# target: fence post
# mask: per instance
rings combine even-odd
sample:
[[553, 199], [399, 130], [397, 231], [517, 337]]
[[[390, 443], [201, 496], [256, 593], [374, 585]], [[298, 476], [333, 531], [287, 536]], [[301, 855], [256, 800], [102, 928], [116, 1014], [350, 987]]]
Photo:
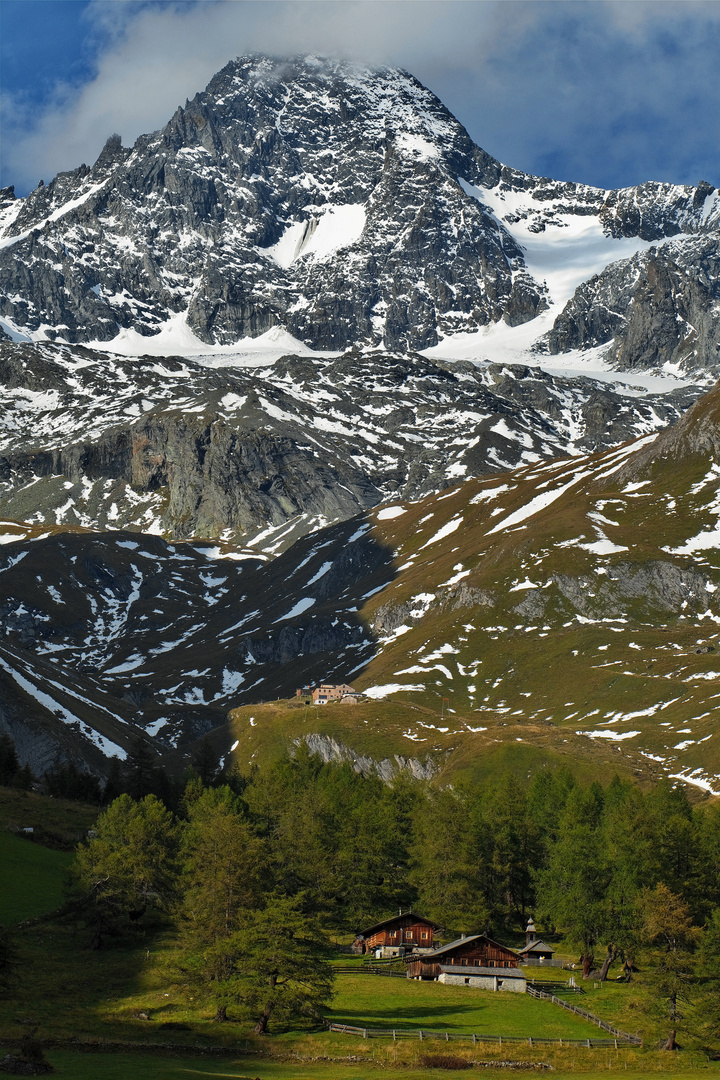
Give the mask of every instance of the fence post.
[[366, 1039], [368, 1038], [367, 1031], [367, 1029], [363, 1029], [363, 1038]]
[[446, 1042], [449, 1042], [449, 1034], [446, 1030], [445, 1037], [446, 1035]]
[[423, 1039], [423, 1033], [421, 1029], [419, 1032], [419, 1038], [421, 1042]]
[[616, 1037], [614, 1041], [615, 1048], [617, 1051], [618, 1047], [617, 1039]]
[[533, 1041], [532, 1037], [529, 1037], [529, 1044], [532, 1048], [533, 1042]]
[[473, 1044], [475, 1047], [476, 1043], [476, 1036], [473, 1032], [472, 1041], [473, 1039]]
[[587, 1048], [591, 1048], [591, 1042], [589, 1038], [587, 1040]]
[[396, 1039], [396, 1032], [394, 1028], [392, 1034], [393, 1036], [393, 1040], [395, 1043]]

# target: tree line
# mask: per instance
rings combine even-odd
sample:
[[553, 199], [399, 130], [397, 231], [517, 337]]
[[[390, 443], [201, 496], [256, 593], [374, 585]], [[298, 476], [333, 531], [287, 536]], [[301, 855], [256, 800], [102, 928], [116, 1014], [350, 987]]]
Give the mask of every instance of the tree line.
[[[657, 1001], [674, 1028], [700, 987], [714, 987], [714, 964], [720, 937], [720, 806], [691, 804], [685, 788], [665, 779], [647, 791], [616, 777], [607, 785], [579, 783], [569, 769], [542, 769], [525, 782], [509, 773], [478, 783], [463, 780], [454, 787], [434, 787], [400, 776], [391, 784], [355, 773], [349, 764], [325, 763], [302, 745], [267, 767], [219, 775], [209, 743], [201, 743], [182, 782], [168, 780], [150, 752], [141, 740], [105, 785], [106, 810], [100, 815], [95, 836], [79, 848], [73, 872], [74, 894], [90, 927], [90, 942], [99, 947], [122, 929], [139, 924], [148, 910], [161, 910], [176, 927], [186, 986], [206, 986], [221, 1020], [231, 1006], [247, 1008], [251, 971], [264, 971], [259, 945], [269, 940], [304, 942], [305, 956], [325, 957], [328, 932], [340, 935], [360, 930], [400, 909], [414, 909], [444, 926], [449, 934], [484, 931], [515, 946], [530, 913], [544, 937], [561, 937], [565, 951], [573, 950], [584, 977], [631, 979], [641, 957], [657, 975]], [[280, 979], [258, 1016], [280, 1015], [299, 988], [298, 977], [263, 975], [262, 987]], [[309, 969], [302, 978], [320, 995], [292, 1008], [312, 1015], [329, 984], [321, 962], [316, 984]], [[705, 1020], [714, 1013], [703, 990]]]
[[513, 945], [532, 913], [544, 937], [561, 936], [565, 951], [574, 950], [585, 977], [631, 979], [640, 961], [654, 972], [656, 1006], [669, 1022], [668, 1045], [690, 1002], [702, 999], [703, 1024], [713, 1026], [714, 964], [720, 942], [720, 807], [691, 805], [684, 788], [663, 780], [648, 792], [616, 777], [606, 786], [579, 783], [568, 769], [542, 770], [524, 784], [508, 773], [486, 783], [434, 788], [401, 776], [392, 785], [355, 773], [348, 764], [325, 763], [302, 746], [266, 768], [220, 777], [191, 776], [173, 813], [155, 795], [118, 797], [100, 817], [95, 837], [79, 848], [73, 872], [75, 896], [82, 896], [95, 946], [141, 919], [150, 907], [169, 913], [177, 934], [182, 981], [211, 995], [220, 1021], [230, 1008], [253, 1013], [260, 1032], [266, 1030], [271, 1016], [318, 1016], [331, 984], [326, 963], [328, 935], [358, 931], [398, 910], [412, 908], [443, 925], [449, 935], [485, 931]]

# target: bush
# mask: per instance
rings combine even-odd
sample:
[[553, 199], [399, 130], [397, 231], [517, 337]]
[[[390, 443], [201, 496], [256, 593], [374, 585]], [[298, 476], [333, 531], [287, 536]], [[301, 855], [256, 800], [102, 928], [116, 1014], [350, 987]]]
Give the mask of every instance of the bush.
[[422, 1054], [420, 1057], [420, 1064], [426, 1068], [439, 1068], [453, 1070], [467, 1069], [472, 1068], [472, 1063], [466, 1059], [449, 1054]]

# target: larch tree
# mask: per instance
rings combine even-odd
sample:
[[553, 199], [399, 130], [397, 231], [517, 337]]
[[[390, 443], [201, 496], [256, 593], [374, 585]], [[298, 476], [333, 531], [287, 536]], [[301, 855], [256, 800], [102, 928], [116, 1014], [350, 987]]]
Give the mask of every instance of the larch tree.
[[270, 1021], [287, 1025], [304, 1021], [321, 1022], [325, 1008], [331, 1000], [334, 980], [332, 968], [327, 959], [329, 944], [317, 920], [302, 911], [303, 897], [270, 899], [265, 908], [247, 913], [242, 926], [232, 938], [235, 955], [234, 970], [219, 987], [219, 998], [225, 1007], [238, 1006], [244, 1015], [253, 1020], [256, 1034], [268, 1033]]
[[684, 1011], [692, 1001], [692, 989], [696, 979], [696, 967], [694, 953], [702, 932], [693, 925], [688, 905], [662, 882], [651, 890], [646, 890], [641, 897], [642, 930], [645, 941], [651, 945], [656, 1008], [669, 1025], [669, 1033], [662, 1047], [667, 1050], [675, 1050], [678, 1025], [685, 1017]]
[[[216, 996], [217, 986], [233, 974], [236, 957], [235, 935], [250, 909], [259, 905], [266, 876], [262, 842], [254, 836], [242, 812], [239, 800], [228, 787], [204, 791], [187, 806], [188, 819], [183, 830], [180, 856], [181, 860], [180, 897], [176, 911], [182, 954], [180, 966], [184, 976], [194, 985], [209, 989]], [[220, 1002], [215, 1016], [218, 1021], [226, 1020], [226, 1006]]]
[[579, 948], [584, 979], [588, 978], [595, 966], [595, 950], [599, 944], [612, 939], [613, 935], [609, 920], [607, 896], [612, 875], [603, 836], [601, 796], [592, 788], [575, 788], [569, 796], [555, 843], [551, 845], [546, 867], [538, 875], [538, 904]]
[[176, 830], [170, 813], [154, 795], [149, 795], [137, 802], [126, 794], [117, 798], [99, 818], [95, 828], [95, 836], [79, 846], [71, 872], [71, 887], [79, 904], [94, 926], [92, 948], [101, 948], [106, 934], [117, 932], [128, 924], [136, 923], [149, 907], [164, 908], [170, 899], [174, 888], [176, 868]]

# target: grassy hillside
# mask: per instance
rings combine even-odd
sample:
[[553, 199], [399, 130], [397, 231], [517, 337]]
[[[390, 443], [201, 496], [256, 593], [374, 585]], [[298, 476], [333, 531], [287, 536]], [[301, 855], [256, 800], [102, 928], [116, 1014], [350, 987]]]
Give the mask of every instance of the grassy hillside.
[[[278, 746], [314, 733], [336, 738], [356, 756], [432, 759], [442, 780], [466, 774], [481, 778], [502, 763], [523, 773], [554, 763], [572, 762], [580, 776], [608, 778], [615, 772], [649, 782], [663, 775], [683, 778], [699, 796], [720, 791], [720, 745], [714, 723], [720, 695], [720, 538], [717, 493], [720, 474], [696, 438], [691, 451], [671, 453], [666, 442], [653, 458], [649, 439], [600, 455], [534, 466], [490, 480], [474, 480], [416, 503], [381, 509], [370, 515], [374, 540], [394, 553], [395, 576], [389, 584], [368, 593], [358, 615], [378, 643], [372, 659], [358, 671], [350, 652], [344, 678], [373, 697], [369, 705], [308, 708], [294, 702], [233, 709], [228, 730], [216, 735], [218, 750], [231, 751], [240, 769], [277, 752]], [[696, 417], [700, 430], [707, 422], [707, 409]]]
[[[54, 910], [62, 904], [64, 873], [72, 858], [72, 850], [77, 842], [84, 837], [98, 816], [99, 808], [4, 787], [0, 787], [0, 914], [0, 923], [10, 925]], [[32, 839], [17, 831], [25, 828], [33, 828]]]
[[18, 791], [12, 788], [0, 786], [0, 831], [22, 829], [29, 826], [34, 829], [34, 840], [45, 846], [63, 848], [69, 850], [84, 837], [97, 818], [99, 811], [98, 807], [68, 800], [54, 798], [30, 792]]

